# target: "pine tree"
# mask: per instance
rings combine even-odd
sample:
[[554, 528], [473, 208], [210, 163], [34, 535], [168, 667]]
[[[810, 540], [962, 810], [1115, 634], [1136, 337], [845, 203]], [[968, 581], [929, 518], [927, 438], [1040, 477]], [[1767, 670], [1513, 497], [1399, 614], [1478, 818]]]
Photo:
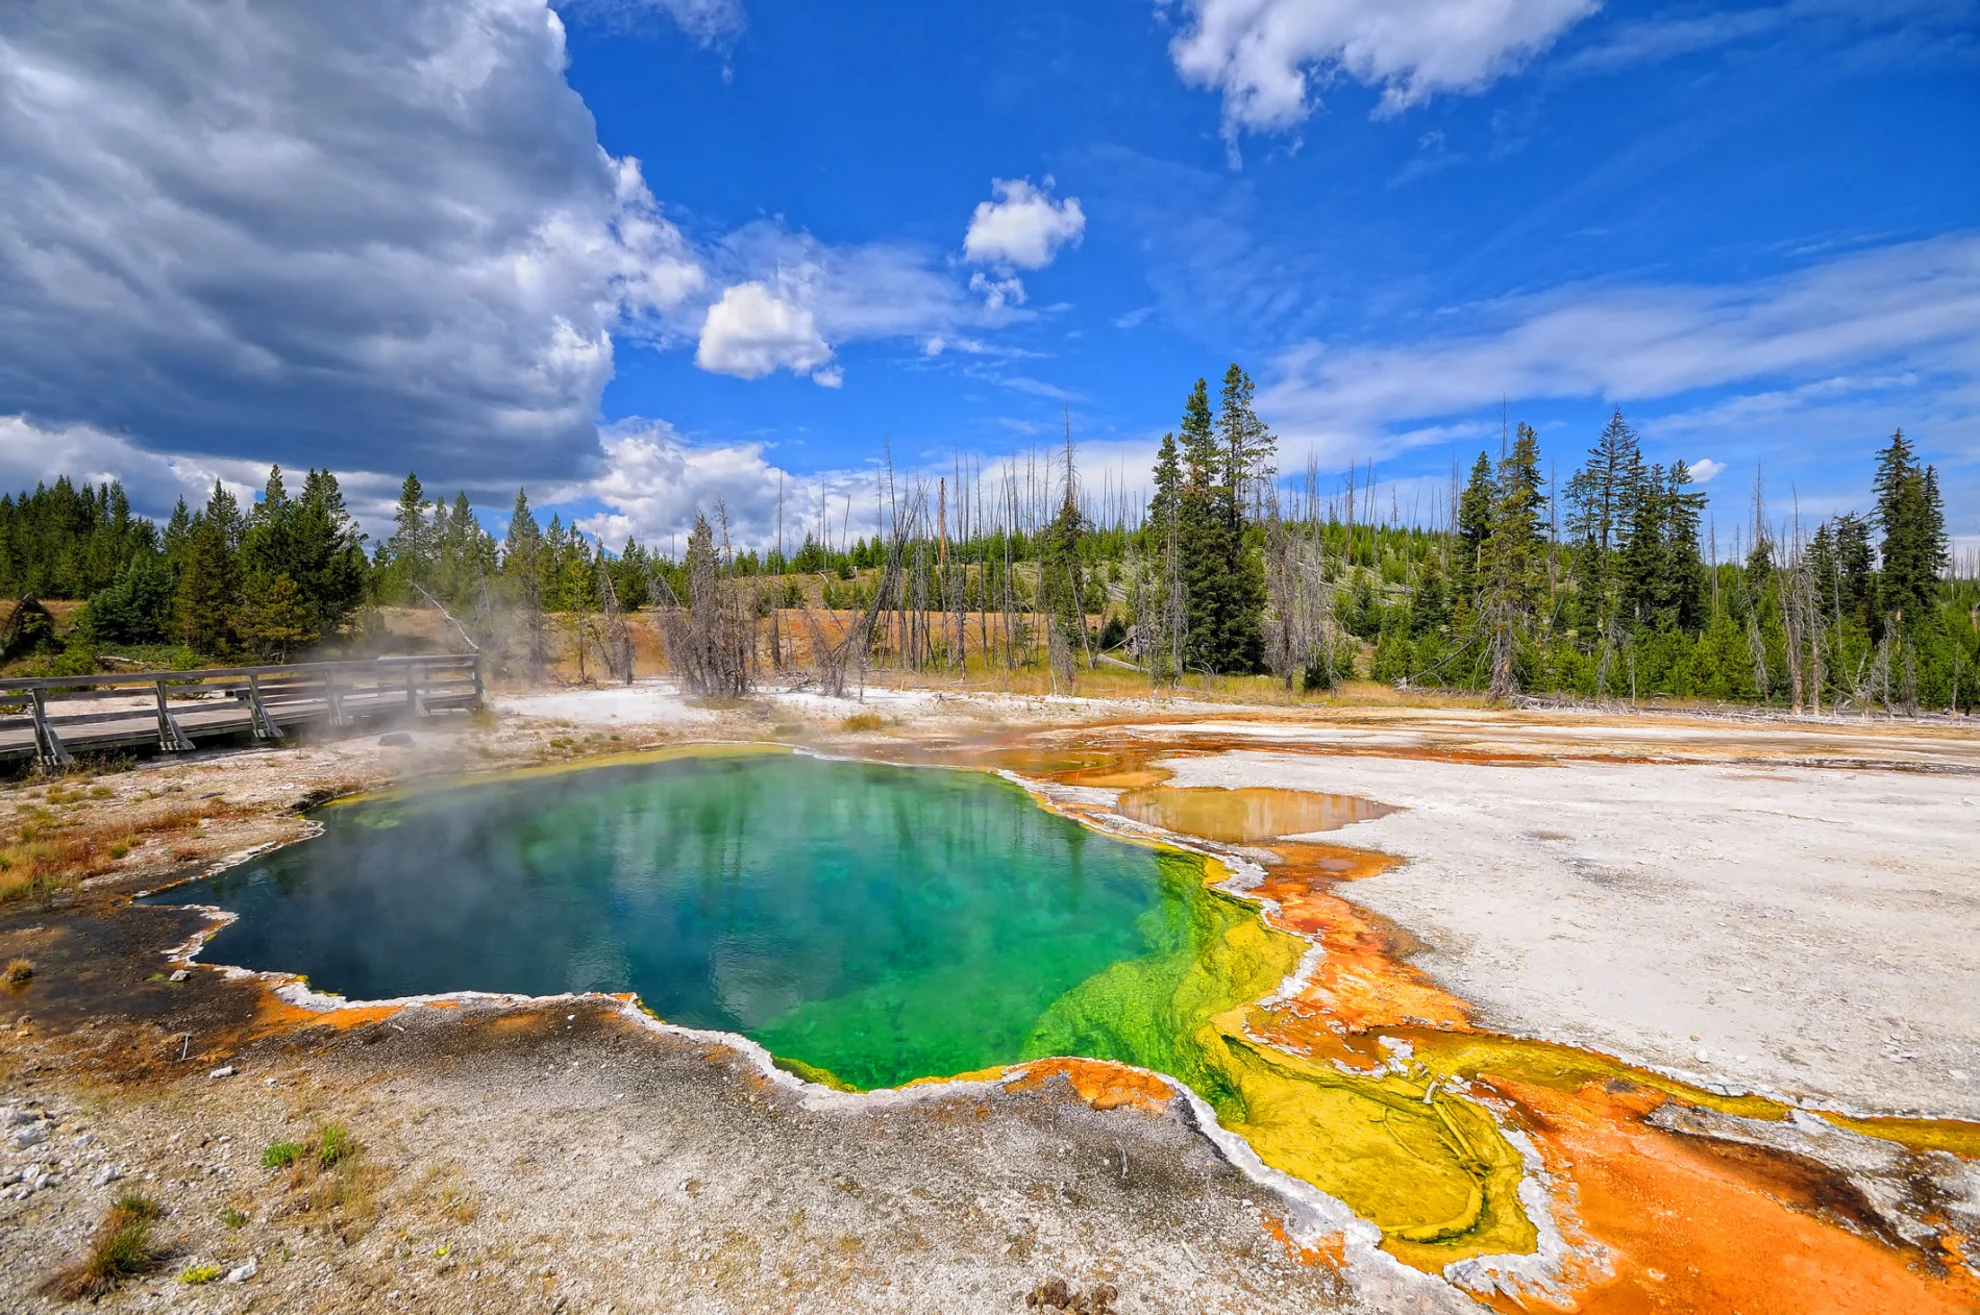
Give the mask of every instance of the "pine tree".
[[547, 672], [550, 654], [543, 576], [544, 547], [542, 534], [529, 505], [525, 489], [519, 489], [509, 523], [501, 566], [503, 582], [519, 613], [524, 635], [525, 658], [531, 683], [541, 683]]
[[369, 581], [362, 534], [346, 507], [338, 481], [328, 467], [308, 470], [301, 494], [293, 505], [292, 557], [286, 569], [303, 592], [309, 614], [306, 628], [316, 637], [326, 637], [344, 630], [362, 603]]
[[191, 515], [185, 499], [180, 496], [169, 518], [163, 536], [163, 550], [169, 566], [175, 571], [185, 551], [190, 532]]
[[1224, 380], [1218, 426], [1224, 462], [1220, 483], [1226, 550], [1230, 555], [1228, 570], [1229, 594], [1223, 617], [1222, 670], [1243, 673], [1260, 671], [1264, 665], [1264, 615], [1268, 597], [1262, 556], [1253, 550], [1246, 534], [1248, 496], [1254, 503], [1275, 474], [1272, 463], [1277, 440], [1258, 418], [1253, 407], [1254, 383], [1237, 363], [1230, 364]]
[[1671, 576], [1666, 540], [1666, 500], [1662, 465], [1653, 465], [1641, 480], [1635, 482], [1625, 501], [1629, 515], [1617, 557], [1615, 576], [1619, 599], [1619, 614], [1630, 627], [1663, 628], [1674, 620], [1665, 605]]
[[250, 578], [241, 618], [243, 635], [259, 654], [278, 663], [286, 663], [293, 653], [317, 638], [311, 624], [311, 607], [300, 586], [285, 572], [273, 576], [257, 575]]
[[1228, 520], [1223, 513], [1224, 495], [1217, 482], [1224, 465], [1208, 401], [1206, 380], [1199, 378], [1187, 401], [1180, 431], [1185, 477], [1177, 512], [1177, 532], [1182, 571], [1186, 629], [1185, 667], [1216, 673], [1228, 670], [1226, 622], [1232, 607], [1234, 589], [1229, 574], [1235, 553], [1229, 541]]
[[240, 590], [238, 562], [221, 522], [204, 514], [194, 519], [188, 531], [183, 562], [179, 572], [175, 608], [175, 626], [181, 640], [196, 652], [220, 657], [234, 650]]
[[1074, 676], [1073, 659], [1076, 654], [1086, 654], [1089, 648], [1085, 622], [1085, 582], [1081, 559], [1081, 548], [1085, 525], [1078, 504], [1069, 443], [1064, 497], [1058, 514], [1045, 529], [1040, 546], [1039, 606], [1052, 630], [1048, 633], [1048, 651], [1055, 676], [1070, 683]]
[[1930, 615], [1939, 591], [1939, 577], [1947, 558], [1948, 543], [1935, 470], [1921, 469], [1909, 441], [1900, 428], [1880, 455], [1873, 486], [1877, 501], [1877, 519], [1883, 531], [1880, 603], [1909, 629]]
[[232, 553], [239, 550], [246, 521], [239, 508], [238, 499], [217, 480], [202, 515], [220, 534], [228, 551]]
[[1542, 538], [1539, 514], [1543, 501], [1537, 435], [1531, 427], [1522, 423], [1510, 452], [1502, 459], [1494, 482], [1489, 532], [1480, 553], [1480, 614], [1486, 625], [1491, 664], [1490, 687], [1494, 698], [1507, 698], [1519, 690], [1519, 682], [1515, 664], [1517, 650], [1529, 633], [1532, 618], [1537, 557]]
[[1565, 493], [1572, 509], [1570, 528], [1577, 537], [1590, 539], [1605, 553], [1614, 550], [1627, 523], [1629, 491], [1639, 478], [1641, 465], [1640, 440], [1618, 407], [1592, 447], [1582, 468], [1570, 479]]
[[1576, 624], [1589, 631], [1605, 631], [1616, 605], [1613, 586], [1614, 553], [1633, 518], [1632, 493], [1641, 487], [1640, 439], [1617, 408], [1582, 464], [1564, 487], [1569, 537], [1575, 542]]
[[166, 640], [171, 630], [175, 591], [173, 579], [161, 556], [145, 552], [127, 559], [113, 584], [91, 596], [79, 623], [93, 642], [111, 644], [147, 644]]
[[1668, 580], [1664, 599], [1676, 628], [1693, 633], [1704, 623], [1706, 607], [1706, 574], [1699, 537], [1707, 497], [1702, 491], [1692, 489], [1693, 479], [1687, 464], [1680, 459], [1672, 465], [1664, 492], [1664, 554]]
[[1453, 584], [1459, 597], [1469, 600], [1479, 586], [1481, 554], [1492, 527], [1495, 494], [1491, 462], [1487, 453], [1480, 451], [1458, 503], [1456, 557], [1452, 565]]
[[1867, 517], [1852, 512], [1839, 515], [1835, 520], [1837, 569], [1840, 581], [1836, 604], [1844, 617], [1854, 621], [1868, 632], [1881, 611], [1876, 598], [1875, 560], [1871, 538], [1871, 526]]

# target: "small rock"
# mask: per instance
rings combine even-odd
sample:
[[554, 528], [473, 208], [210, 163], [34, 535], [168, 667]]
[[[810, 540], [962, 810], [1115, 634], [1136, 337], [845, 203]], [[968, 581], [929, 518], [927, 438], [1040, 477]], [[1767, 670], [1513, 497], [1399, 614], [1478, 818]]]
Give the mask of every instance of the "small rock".
[[46, 1128], [37, 1122], [19, 1128], [12, 1134], [11, 1141], [16, 1148], [25, 1149], [45, 1142], [48, 1136]]
[[211, 1071], [208, 1077], [212, 1079], [222, 1079], [235, 1076], [237, 1071], [233, 1065], [226, 1065]]
[[90, 1186], [97, 1188], [103, 1188], [116, 1181], [122, 1177], [121, 1170], [115, 1165], [106, 1165], [90, 1179]]
[[225, 1281], [231, 1284], [239, 1284], [255, 1277], [258, 1272], [258, 1265], [255, 1259], [251, 1258], [243, 1264], [230, 1270], [227, 1274]]
[[404, 731], [391, 731], [383, 734], [379, 737], [378, 744], [382, 746], [395, 747], [409, 746], [413, 743], [411, 733]]
[[189, 970], [181, 968], [175, 970], [168, 976], [168, 980], [172, 982], [183, 982], [189, 979]]

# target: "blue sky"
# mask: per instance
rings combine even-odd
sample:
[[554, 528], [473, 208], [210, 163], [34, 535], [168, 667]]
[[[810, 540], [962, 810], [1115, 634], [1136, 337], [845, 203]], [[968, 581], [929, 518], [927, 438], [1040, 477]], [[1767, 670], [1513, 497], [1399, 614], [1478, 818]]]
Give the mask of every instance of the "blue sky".
[[538, 0], [364, 0], [330, 14], [119, 0], [121, 24], [50, 6], [0, 19], [0, 410], [0, 478], [16, 485], [66, 467], [122, 475], [153, 505], [199, 479], [258, 483], [257, 464], [332, 464], [374, 519], [407, 467], [500, 513], [517, 484], [611, 539], [666, 536], [719, 496], [746, 535], [766, 532], [780, 483], [792, 502], [864, 488], [884, 435], [902, 466], [940, 468], [1056, 442], [1067, 414], [1087, 467], [1138, 479], [1194, 377], [1244, 362], [1289, 472], [1371, 462], [1406, 511], [1498, 434], [1501, 409], [1537, 425], [1548, 457], [1570, 466], [1615, 405], [1632, 417], [1652, 456], [1704, 469], [1721, 525], [1744, 521], [1758, 464], [1776, 516], [1862, 503], [1873, 447], [1901, 423], [1942, 471], [1956, 533], [1980, 536], [1980, 10], [1974, 0], [1708, 6], [1556, 0], [1101, 0], [1085, 5], [806, 5], [787, 0], [577, 0], [554, 22]]

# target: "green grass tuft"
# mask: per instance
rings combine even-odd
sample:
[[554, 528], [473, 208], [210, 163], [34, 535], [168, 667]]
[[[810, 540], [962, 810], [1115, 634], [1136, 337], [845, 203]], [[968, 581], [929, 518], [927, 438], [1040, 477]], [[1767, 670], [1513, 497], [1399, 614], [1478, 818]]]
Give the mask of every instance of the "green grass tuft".
[[321, 1128], [318, 1139], [317, 1154], [319, 1165], [324, 1168], [330, 1168], [355, 1153], [356, 1145], [345, 1128], [336, 1124], [327, 1124]]
[[262, 1153], [261, 1162], [264, 1167], [277, 1168], [288, 1167], [295, 1163], [304, 1155], [305, 1147], [299, 1142], [278, 1142], [268, 1146]]

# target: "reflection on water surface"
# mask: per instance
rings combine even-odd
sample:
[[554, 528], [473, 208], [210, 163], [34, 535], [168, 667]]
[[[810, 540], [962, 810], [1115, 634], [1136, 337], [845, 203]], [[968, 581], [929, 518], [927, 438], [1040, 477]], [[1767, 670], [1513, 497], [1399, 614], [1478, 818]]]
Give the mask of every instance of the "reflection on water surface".
[[242, 915], [207, 952], [210, 960], [305, 974], [318, 989], [367, 1000], [466, 989], [538, 994], [585, 990], [635, 991], [654, 1012], [676, 1023], [743, 1032], [788, 1057], [865, 1088], [1016, 1061], [1052, 1003], [1113, 963], [1174, 949], [1202, 876], [1196, 865], [1109, 838], [1038, 808], [1016, 787], [983, 773], [831, 762], [773, 753], [638, 763], [380, 798], [325, 810], [323, 835], [157, 897], [166, 902], [213, 903]]

